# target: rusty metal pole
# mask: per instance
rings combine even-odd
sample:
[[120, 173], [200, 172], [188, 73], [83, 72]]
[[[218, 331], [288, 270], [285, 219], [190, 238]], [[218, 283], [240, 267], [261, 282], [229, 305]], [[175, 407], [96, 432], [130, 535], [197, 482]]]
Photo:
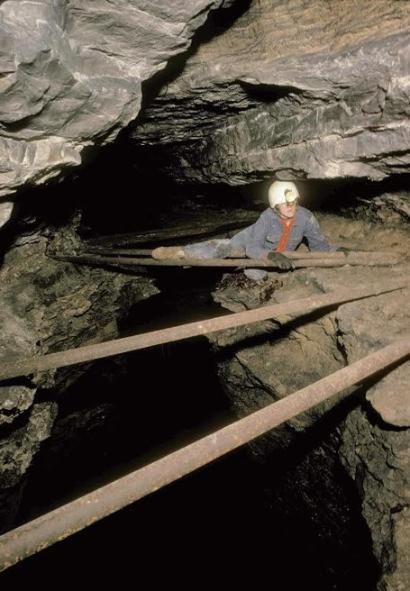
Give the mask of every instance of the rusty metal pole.
[[[151, 258], [118, 256], [114, 253], [110, 256], [101, 256], [96, 254], [84, 255], [55, 256], [54, 258], [70, 262], [94, 265], [117, 265], [130, 268], [137, 267], [189, 267], [222, 268], [264, 268], [273, 270], [277, 269], [277, 265], [267, 260], [246, 258], [206, 259], [183, 258], [177, 259], [163, 259], [159, 260]], [[295, 268], [318, 267], [338, 267], [346, 265], [359, 266], [387, 266], [399, 263], [401, 258], [397, 253], [386, 253], [382, 255], [372, 256], [370, 252], [366, 257], [350, 255], [346, 256], [328, 257], [325, 252], [321, 257], [290, 257]]]
[[274, 304], [238, 313], [228, 314], [224, 316], [186, 324], [179, 326], [109, 341], [36, 357], [13, 360], [0, 360], [0, 381], [30, 374], [39, 371], [43, 371], [91, 361], [145, 348], [207, 334], [220, 330], [242, 326], [251, 323], [274, 318], [275, 316], [308, 314], [317, 310], [355, 300], [390, 292], [407, 287], [409, 283], [402, 280], [390, 281], [388, 289], [382, 284], [378, 287], [372, 286], [344, 289], [323, 295], [309, 297], [279, 304]]
[[[158, 260], [173, 258], [165, 256], [157, 257], [156, 254], [162, 247], [151, 249], [123, 248], [116, 248], [88, 247], [83, 250], [76, 256], [94, 254], [105, 256], [130, 256], [128, 257], [139, 256], [152, 257]], [[342, 259], [346, 259], [346, 254], [340, 251], [333, 252], [333, 251], [326, 252], [310, 251], [305, 252], [299, 251], [287, 251], [282, 253], [289, 258], [296, 259], [312, 259], [319, 258]], [[241, 249], [237, 255], [231, 254], [223, 258], [234, 259], [241, 259], [245, 258], [245, 250]], [[354, 254], [366, 255], [368, 252], [356, 250]], [[390, 253], [383, 252], [375, 253], [374, 250], [371, 254], [385, 255]], [[184, 246], [176, 247], [172, 247], [172, 249], [178, 248], [183, 250]]]
[[272, 404], [140, 469], [70, 503], [0, 536], [0, 572], [20, 561], [81, 530], [103, 518], [173, 482], [267, 432], [273, 428], [326, 400], [382, 370], [410, 356], [410, 336], [407, 336], [320, 380]]
[[[369, 260], [391, 261], [395, 262], [401, 258], [400, 254], [390, 251], [353, 251], [346, 253], [339, 251], [286, 251], [281, 254], [293, 260], [315, 261], [317, 259], [341, 261], [350, 264], [349, 261], [361, 261], [364, 265]], [[94, 247], [92, 248], [87, 248], [75, 256], [84, 256], [93, 255], [115, 257], [152, 257], [156, 260], [169, 260], [177, 257], [167, 257], [165, 248], [165, 253], [161, 256], [156, 256], [157, 251], [161, 250], [161, 247], [153, 249], [121, 248], [108, 248]], [[231, 254], [223, 259], [216, 259], [217, 260], [231, 260], [232, 262], [236, 259], [251, 262], [251, 264], [260, 263], [262, 259], [250, 259], [245, 257], [244, 248], [236, 254]], [[186, 257], [179, 259], [182, 265]], [[177, 247], [173, 246], [172, 249], [178, 248], [183, 250], [183, 246]], [[211, 261], [215, 259], [201, 259]]]
[[105, 255], [110, 256], [132, 256], [137, 257], [142, 256], [147, 257], [152, 256], [152, 249], [139, 249], [137, 248], [127, 249], [111, 248], [93, 247], [88, 247], [82, 254], [88, 255], [89, 254]]

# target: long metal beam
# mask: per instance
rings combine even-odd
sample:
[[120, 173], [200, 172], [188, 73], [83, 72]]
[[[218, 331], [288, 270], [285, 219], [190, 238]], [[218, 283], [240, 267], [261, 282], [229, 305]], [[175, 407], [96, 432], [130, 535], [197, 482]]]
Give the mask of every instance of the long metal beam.
[[217, 331], [240, 326], [285, 315], [301, 315], [310, 313], [320, 309], [338, 305], [346, 302], [390, 292], [407, 287], [409, 283], [402, 280], [390, 281], [388, 289], [382, 284], [357, 288], [343, 289], [323, 295], [309, 297], [279, 304], [274, 304], [246, 311], [186, 324], [174, 327], [104, 342], [40, 356], [13, 360], [0, 360], [0, 381], [14, 378], [31, 374], [35, 372], [49, 370], [95, 360], [171, 342], [208, 334]]
[[[110, 248], [98, 247], [87, 247], [78, 254], [84, 255], [93, 254], [112, 256], [149, 256], [160, 259], [172, 258], [166, 256], [167, 250], [173, 250], [178, 248], [183, 250], [184, 246], [176, 247], [162, 247], [151, 249], [127, 248]], [[346, 259], [346, 253], [339, 251], [334, 252], [302, 251], [286, 251], [282, 253], [289, 258], [296, 259], [304, 259], [327, 258]], [[245, 249], [237, 249], [234, 253], [225, 258], [234, 259], [246, 258]], [[368, 251], [355, 251], [354, 254], [367, 255]], [[371, 254], [376, 254], [383, 255], [391, 253], [373, 251]], [[161, 256], [155, 256], [161, 252]]]
[[[274, 270], [278, 268], [276, 264], [271, 261], [263, 259], [238, 258], [210, 259], [181, 258], [157, 259], [145, 257], [117, 256], [113, 251], [110, 256], [97, 254], [63, 255], [54, 257], [54, 258], [78, 264], [100, 265], [114, 265], [131, 268], [136, 267], [204, 267], [227, 268], [264, 268]], [[294, 268], [321, 267], [338, 267], [347, 265], [358, 266], [387, 266], [399, 263], [401, 259], [400, 255], [393, 253], [378, 254], [374, 256], [368, 252], [366, 256], [360, 255], [353, 255], [332, 257], [323, 252], [322, 257], [302, 257], [296, 258], [291, 256]]]
[[[384, 260], [398, 260], [401, 254], [389, 251], [352, 251], [347, 253], [340, 251], [299, 251], [285, 251], [282, 254], [289, 258], [299, 260], [311, 260], [320, 259], [341, 260], [346, 262], [351, 259], [361, 260], [365, 263], [368, 258]], [[153, 257], [154, 259], [161, 260], [172, 258], [166, 256], [167, 251], [173, 250], [178, 248], [183, 250], [184, 246], [174, 247], [161, 247], [152, 249], [124, 248], [87, 247], [78, 254], [83, 255], [95, 254], [103, 256], [106, 255], [112, 257], [124, 256], [131, 257]], [[232, 259], [246, 259], [245, 249], [238, 249], [225, 258]], [[156, 256], [160, 252], [161, 256]]]
[[66, 538], [107, 516], [173, 482], [267, 432], [273, 428], [326, 400], [382, 370], [410, 356], [410, 336], [407, 336], [320, 380], [288, 396], [189, 445], [53, 511], [0, 536], [0, 571], [5, 569], [53, 544]]

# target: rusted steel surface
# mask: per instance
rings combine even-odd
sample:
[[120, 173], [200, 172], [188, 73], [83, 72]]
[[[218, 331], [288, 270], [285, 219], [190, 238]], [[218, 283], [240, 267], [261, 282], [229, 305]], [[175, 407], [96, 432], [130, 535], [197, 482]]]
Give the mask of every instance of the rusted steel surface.
[[103, 358], [197, 336], [205, 335], [219, 330], [223, 330], [284, 315], [303, 315], [319, 309], [337, 305], [350, 301], [397, 290], [409, 286], [408, 282], [397, 280], [391, 281], [388, 289], [383, 285], [340, 290], [323, 295], [309, 297], [279, 304], [274, 304], [242, 312], [229, 314], [225, 316], [194, 322], [179, 326], [104, 342], [41, 356], [17, 360], [1, 360], [0, 371], [0, 381], [30, 374], [34, 372], [48, 370]]
[[205, 465], [267, 432], [273, 428], [309, 409], [399, 361], [410, 358], [410, 336], [407, 336], [360, 360], [280, 400], [197, 441], [99, 489], [13, 530], [0, 537], [0, 570], [4, 570], [27, 557], [36, 553], [153, 492]]
[[152, 249], [146, 249], [132, 248], [128, 249], [114, 248], [116, 249], [110, 248], [95, 246], [97, 247], [88, 247], [84, 252], [85, 255], [92, 254], [111, 256], [139, 256], [150, 257], [152, 254]]
[[[85, 255], [94, 254], [112, 256], [143, 256], [150, 257], [155, 256], [156, 251], [161, 250], [163, 247], [151, 249], [127, 248], [110, 248], [97, 246], [95, 247], [87, 247], [81, 253], [81, 255]], [[282, 253], [286, 256], [293, 259], [313, 259], [317, 258], [344, 259], [347, 255], [342, 252], [311, 252], [313, 251], [303, 252], [288, 251]], [[245, 254], [243, 249], [237, 254], [231, 254], [225, 258], [231, 259], [234, 258], [244, 258]], [[183, 250], [183, 246], [177, 247], [164, 247], [167, 248], [178, 248]], [[355, 254], [367, 254], [367, 253], [356, 251]], [[160, 257], [164, 259], [169, 257]], [[386, 254], [384, 253], [375, 253], [378, 254]]]
[[[185, 258], [177, 259], [157, 259], [145, 257], [117, 256], [112, 252], [110, 256], [94, 254], [90, 255], [60, 256], [55, 258], [78, 264], [103, 265], [117, 265], [133, 267], [165, 267], [169, 266], [180, 267], [211, 267], [234, 268], [259, 268], [276, 269], [277, 265], [268, 260], [244, 258], [204, 259]], [[392, 253], [372, 257], [368, 252], [366, 256], [342, 255], [344, 256], [331, 257], [323, 255], [319, 257], [299, 257], [301, 258], [291, 257], [295, 268], [318, 267], [337, 267], [347, 265], [386, 266], [400, 263], [400, 256]]]
[[[396, 261], [400, 258], [396, 253], [381, 251], [353, 251], [346, 254], [340, 251], [333, 252], [303, 251], [288, 251], [281, 253], [289, 258], [299, 260], [305, 260], [326, 259], [339, 261], [360, 260], [364, 262], [369, 258], [372, 260], [381, 260]], [[113, 248], [91, 247], [84, 250], [80, 255], [96, 254], [116, 257], [119, 256], [125, 256], [129, 257], [136, 256], [142, 256], [151, 257], [155, 255], [156, 251], [161, 249]], [[244, 258], [244, 251], [239, 253], [237, 254], [231, 254], [223, 259], [216, 259], [218, 260], [240, 259]], [[160, 256], [157, 260], [163, 260], [168, 258]], [[171, 248], [179, 248], [183, 250], [184, 246], [176, 247]], [[179, 259], [183, 262], [184, 259]]]
[[306, 252], [296, 251], [288, 251], [283, 253], [286, 256], [293, 259], [307, 259], [305, 260], [316, 259], [345, 260], [346, 264], [350, 264], [349, 261], [353, 260], [362, 261], [364, 265], [369, 260], [393, 261], [395, 262], [400, 260], [401, 256], [397, 253], [385, 251], [353, 251], [346, 253], [341, 251], [329, 252], [310, 251]]

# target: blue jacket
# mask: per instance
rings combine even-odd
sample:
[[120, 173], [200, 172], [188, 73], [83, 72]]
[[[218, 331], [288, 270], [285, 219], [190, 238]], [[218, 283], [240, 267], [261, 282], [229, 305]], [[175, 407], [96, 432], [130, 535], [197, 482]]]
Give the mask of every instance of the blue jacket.
[[[263, 212], [255, 223], [233, 236], [230, 242], [231, 246], [235, 248], [245, 248], [246, 255], [251, 258], [264, 258], [270, 252], [275, 251], [283, 231], [283, 226], [277, 214], [273, 208], [268, 208]], [[310, 250], [315, 251], [336, 251], [337, 247], [329, 243], [322, 233], [318, 221], [312, 213], [305, 208], [298, 206], [296, 211], [294, 223], [291, 230], [286, 250], [291, 251], [295, 250], [305, 237]]]

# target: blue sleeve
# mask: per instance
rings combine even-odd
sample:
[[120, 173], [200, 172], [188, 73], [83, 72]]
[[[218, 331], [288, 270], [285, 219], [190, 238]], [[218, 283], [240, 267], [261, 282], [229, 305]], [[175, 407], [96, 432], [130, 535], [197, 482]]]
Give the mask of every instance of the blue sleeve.
[[313, 251], [329, 251], [333, 252], [337, 250], [337, 247], [329, 243], [325, 237], [322, 233], [318, 222], [314, 215], [310, 214], [305, 227], [304, 236], [308, 242], [309, 249]]
[[265, 210], [254, 224], [247, 229], [249, 233], [246, 235], [245, 248], [246, 256], [250, 258], [264, 259], [271, 250], [266, 248], [266, 238], [270, 231], [271, 227], [270, 210]]

